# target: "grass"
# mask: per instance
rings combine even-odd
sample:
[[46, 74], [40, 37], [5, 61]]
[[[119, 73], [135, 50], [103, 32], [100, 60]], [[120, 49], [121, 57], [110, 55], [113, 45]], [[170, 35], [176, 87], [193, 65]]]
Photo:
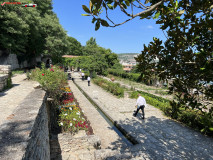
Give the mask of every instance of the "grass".
[[[151, 91], [158, 91], [160, 94], [163, 93], [163, 95], [169, 95], [167, 92], [167, 88], [163, 87], [164, 88], [157, 88], [153, 86], [154, 87], [147, 86], [146, 84], [140, 83], [139, 83], [126, 79], [116, 76], [110, 74], [106, 77], [110, 78], [114, 77], [116, 79], [114, 80], [122, 81], [122, 82], [131, 86], [135, 88], [140, 88], [144, 90]], [[159, 91], [164, 91], [160, 93]]]
[[19, 74], [23, 74], [24, 72], [24, 70], [14, 70], [13, 72], [12, 70], [12, 75]]

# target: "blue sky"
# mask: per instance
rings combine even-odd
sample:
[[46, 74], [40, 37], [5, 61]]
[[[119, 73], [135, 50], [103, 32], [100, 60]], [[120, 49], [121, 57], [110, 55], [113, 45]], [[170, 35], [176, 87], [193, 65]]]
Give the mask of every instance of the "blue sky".
[[[53, 10], [57, 15], [59, 19], [60, 23], [67, 32], [68, 35], [75, 38], [83, 45], [85, 45], [87, 40], [88, 40], [92, 37], [96, 38], [97, 44], [105, 48], [110, 48], [113, 52], [118, 53], [141, 53], [143, 48], [143, 44], [147, 44], [155, 37], [165, 40], [165, 37], [163, 33], [159, 28], [160, 26], [156, 24], [154, 20], [150, 19], [151, 20], [139, 20], [139, 18], [135, 18], [135, 19], [120, 26], [114, 28], [106, 27], [102, 27], [97, 31], [95, 31], [95, 25], [91, 23], [92, 17], [88, 17], [80, 16], [85, 13], [82, 8], [83, 4], [88, 6], [90, 0], [53, 0]], [[116, 10], [109, 16], [118, 23], [127, 18], [122, 14], [121, 14], [120, 10]]]

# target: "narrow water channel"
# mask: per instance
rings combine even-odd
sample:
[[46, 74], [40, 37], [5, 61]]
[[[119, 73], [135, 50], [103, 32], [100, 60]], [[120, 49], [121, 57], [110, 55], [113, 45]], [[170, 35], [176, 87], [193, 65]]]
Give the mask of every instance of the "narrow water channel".
[[130, 136], [122, 129], [115, 124], [118, 124], [114, 122], [110, 119], [108, 117], [100, 108], [87, 94], [83, 91], [77, 83], [74, 82], [76, 81], [73, 81], [74, 83], [77, 87], [82, 93], [90, 102], [96, 109], [100, 114], [112, 128], [119, 136], [128, 146], [132, 146], [133, 145], [138, 144], [138, 143], [134, 138]]

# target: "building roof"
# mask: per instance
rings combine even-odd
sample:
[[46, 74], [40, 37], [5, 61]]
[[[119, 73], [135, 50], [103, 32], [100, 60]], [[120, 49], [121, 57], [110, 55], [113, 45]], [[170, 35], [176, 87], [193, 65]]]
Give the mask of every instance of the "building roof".
[[66, 58], [76, 58], [81, 56], [68, 55], [64, 55], [61, 57]]
[[131, 68], [123, 68], [124, 71], [131, 71]]

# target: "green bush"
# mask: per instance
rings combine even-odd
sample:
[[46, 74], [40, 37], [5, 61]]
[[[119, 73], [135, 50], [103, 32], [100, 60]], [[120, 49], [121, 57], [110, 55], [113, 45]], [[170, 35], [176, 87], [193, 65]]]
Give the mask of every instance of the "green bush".
[[126, 73], [125, 71], [121, 70], [112, 69], [108, 69], [109, 74], [113, 74], [112, 75], [128, 79], [134, 81], [138, 82], [141, 81], [140, 74], [136, 73]]
[[53, 66], [49, 69], [46, 69], [44, 65], [45, 64], [43, 64], [41, 69], [37, 68], [33, 70], [32, 70], [30, 78], [39, 82], [42, 88], [57, 102], [57, 99], [61, 97], [62, 92], [61, 88], [63, 88], [67, 83], [67, 76], [62, 69], [61, 69], [57, 66]]
[[104, 89], [110, 92], [114, 95], [118, 96], [119, 97], [124, 97], [124, 90], [122, 87], [121, 88], [119, 83], [116, 83], [110, 82], [106, 80], [99, 77], [100, 78], [97, 78], [93, 79], [93, 82]]

